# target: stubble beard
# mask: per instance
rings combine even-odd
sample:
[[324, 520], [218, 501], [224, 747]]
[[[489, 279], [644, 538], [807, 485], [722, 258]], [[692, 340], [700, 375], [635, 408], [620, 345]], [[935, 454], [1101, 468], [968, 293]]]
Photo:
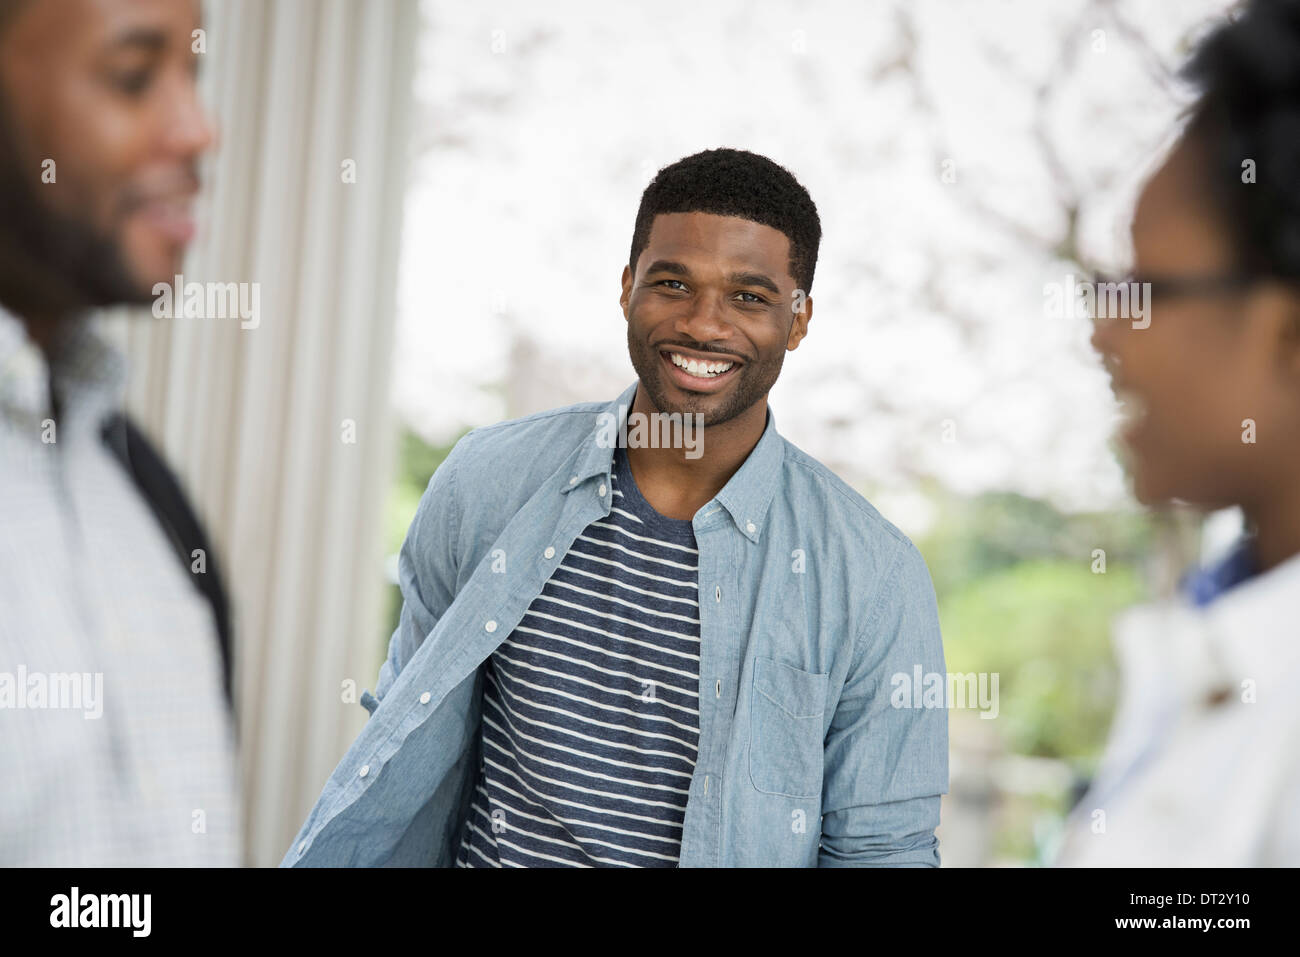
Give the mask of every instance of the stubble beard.
[[765, 397], [778, 378], [783, 365], [784, 350], [771, 359], [744, 363], [736, 372], [736, 381], [728, 392], [720, 396], [687, 393], [685, 400], [675, 401], [669, 398], [671, 390], [681, 391], [667, 380], [660, 353], [635, 331], [635, 323], [628, 322], [628, 350], [633, 367], [655, 410], [666, 414], [679, 413], [684, 415], [703, 414], [703, 426], [708, 427], [723, 424], [739, 416]]
[[58, 190], [58, 181], [46, 185], [40, 178], [41, 165], [24, 161], [13, 122], [0, 95], [0, 301], [19, 315], [63, 318], [89, 308], [121, 304], [143, 304], [151, 301], [151, 291], [143, 287], [131, 274], [118, 241], [88, 219], [60, 212], [42, 199], [40, 189]]

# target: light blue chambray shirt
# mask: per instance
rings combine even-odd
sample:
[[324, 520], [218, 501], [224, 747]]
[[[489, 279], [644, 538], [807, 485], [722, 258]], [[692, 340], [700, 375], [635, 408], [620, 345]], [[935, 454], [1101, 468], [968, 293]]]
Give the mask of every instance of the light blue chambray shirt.
[[[891, 706], [892, 676], [946, 672], [934, 593], [924, 560], [910, 541], [842, 480], [779, 435], [770, 410], [762, 438], [722, 490], [692, 520], [698, 547], [700, 642], [699, 746], [683, 826], [680, 866], [937, 866], [940, 797], [948, 788], [946, 709]], [[578, 404], [474, 430], [460, 440], [429, 483], [401, 552], [399, 569], [404, 606], [374, 693], [362, 694], [370, 719], [331, 776], [283, 861], [284, 866], [452, 866], [477, 779], [484, 663], [513, 630], [578, 535], [611, 509], [612, 448], [601, 440], [600, 413], [626, 418], [636, 383], [613, 402]]]

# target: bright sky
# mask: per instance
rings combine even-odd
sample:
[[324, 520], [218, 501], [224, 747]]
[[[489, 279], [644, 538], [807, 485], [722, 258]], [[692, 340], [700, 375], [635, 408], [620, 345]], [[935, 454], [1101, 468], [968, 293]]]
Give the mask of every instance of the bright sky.
[[1187, 94], [1160, 79], [1181, 62], [1194, 31], [1227, 6], [1222, 0], [1145, 0], [1111, 5], [1097, 0], [932, 0], [928, 2], [659, 2], [652, 4], [425, 0], [416, 138], [419, 149], [406, 207], [394, 397], [400, 417], [434, 441], [505, 416], [501, 386], [517, 336], [536, 352], [540, 406], [611, 397], [633, 380], [617, 298], [639, 195], [657, 168], [700, 149], [725, 145], [763, 153], [790, 168], [816, 201], [824, 228], [809, 337], [788, 359], [770, 400], [782, 434], [847, 477], [897, 498], [925, 476], [963, 493], [1010, 489], [1078, 509], [1107, 508], [1123, 501], [1123, 478], [1107, 445], [1116, 410], [1089, 344], [1087, 320], [1046, 317], [1043, 287], [1078, 269], [1052, 252], [1066, 234], [1069, 198], [1079, 196], [1079, 241], [1084, 253], [1104, 266], [1124, 265], [1128, 213], [1142, 177], [1167, 139]]

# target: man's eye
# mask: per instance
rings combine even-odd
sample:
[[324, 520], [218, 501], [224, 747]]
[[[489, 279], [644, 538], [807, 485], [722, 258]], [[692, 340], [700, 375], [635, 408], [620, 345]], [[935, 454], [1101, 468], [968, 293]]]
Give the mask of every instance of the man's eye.
[[120, 74], [115, 77], [114, 84], [120, 91], [129, 96], [135, 97], [144, 93], [152, 81], [152, 69], [143, 69]]
[[742, 301], [753, 304], [767, 304], [767, 300], [760, 296], [751, 292], [743, 291], [737, 295], [744, 297], [745, 295], [751, 298], [743, 300]]
[[[675, 283], [683, 289], [685, 289], [684, 283], [682, 281], [674, 279], [665, 279], [657, 282], [656, 285], [661, 286], [668, 284]], [[678, 287], [675, 286], [670, 288], [676, 289]]]

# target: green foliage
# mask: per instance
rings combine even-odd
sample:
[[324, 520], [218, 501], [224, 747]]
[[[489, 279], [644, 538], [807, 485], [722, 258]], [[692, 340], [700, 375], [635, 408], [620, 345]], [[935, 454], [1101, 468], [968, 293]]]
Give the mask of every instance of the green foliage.
[[932, 532], [926, 539], [924, 551], [937, 592], [941, 595], [992, 572], [1029, 560], [1059, 558], [1079, 561], [1087, 568], [1096, 548], [1105, 550], [1107, 564], [1139, 564], [1150, 548], [1151, 530], [1149, 517], [1139, 511], [1066, 515], [1048, 503], [1012, 493], [989, 494], [968, 499], [937, 492], [941, 512]]
[[[1009, 492], [962, 499], [939, 491], [939, 517], [922, 546], [939, 598], [947, 667], [950, 672], [998, 672], [1001, 715], [995, 722], [1008, 751], [1092, 763], [1103, 747], [1115, 699], [1116, 676], [1110, 641], [1111, 621], [1122, 609], [1145, 598], [1138, 570], [1153, 540], [1150, 520], [1141, 513], [1065, 514], [1048, 504]], [[1095, 556], [1098, 548], [1105, 553], [1104, 574]]]
[[456, 441], [440, 446], [431, 445], [409, 429], [404, 429], [400, 435], [397, 468], [386, 511], [385, 536], [386, 550], [393, 555], [399, 550], [423, 494], [432, 476], [450, 452]]
[[1109, 563], [1105, 574], [1093, 574], [1087, 561], [1045, 559], [1020, 562], [977, 578], [945, 595], [939, 604], [948, 671], [999, 673], [1000, 714], [997, 720], [1005, 745], [1015, 753], [1067, 759], [1095, 758], [1103, 745], [1115, 700], [1115, 672], [1110, 643], [1110, 622], [1117, 613], [1142, 597], [1136, 574], [1130, 566]]
[[[1102, 754], [1115, 703], [1118, 679], [1111, 644], [1112, 621], [1123, 609], [1148, 598], [1140, 572], [1159, 543], [1157, 521], [1143, 512], [1129, 511], [1066, 515], [1048, 504], [1008, 492], [961, 499], [939, 488], [926, 489], [939, 507], [932, 533], [918, 543], [930, 568], [938, 596], [947, 670], [952, 673], [998, 673], [998, 718], [992, 721], [970, 720], [974, 713], [957, 712], [950, 721], [951, 745], [971, 756], [1004, 752], [1065, 763], [1075, 776], [1071, 787], [1044, 785], [1042, 791], [1023, 780], [999, 779], [997, 798], [984, 825], [992, 829], [995, 860], [1044, 864], [1066, 812]], [[1105, 552], [1103, 573], [1096, 550]]]
[[[396, 555], [400, 549], [423, 494], [433, 474], [450, 452], [456, 441], [440, 446], [431, 445], [409, 429], [403, 429], [399, 439], [398, 462], [385, 513], [385, 546], [387, 554]], [[387, 589], [385, 630], [382, 636], [385, 650], [389, 638], [396, 628], [399, 619], [402, 602], [400, 591], [396, 585], [390, 585]]]

